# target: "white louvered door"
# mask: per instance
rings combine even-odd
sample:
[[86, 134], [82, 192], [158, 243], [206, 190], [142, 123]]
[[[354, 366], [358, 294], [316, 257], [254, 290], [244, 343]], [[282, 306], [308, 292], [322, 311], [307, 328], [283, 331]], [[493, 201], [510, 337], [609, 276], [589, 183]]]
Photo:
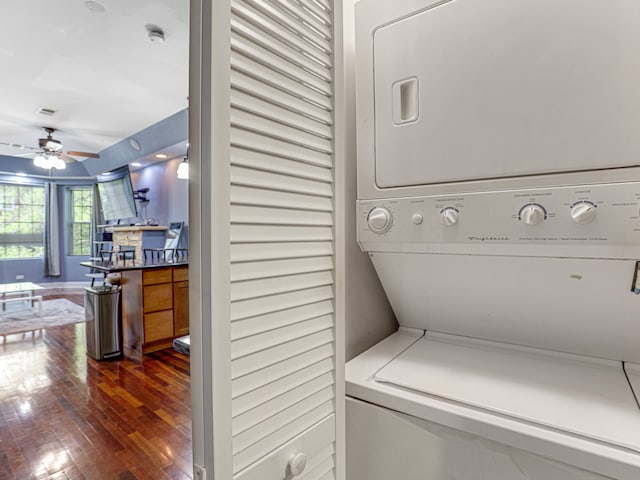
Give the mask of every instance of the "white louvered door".
[[334, 478], [334, 430], [321, 425], [335, 421], [335, 384], [333, 220], [333, 166], [332, 29], [330, 3], [315, 0], [286, 1], [232, 0], [231, 41], [231, 319], [233, 473], [244, 478], [259, 478], [267, 472], [260, 461], [292, 440], [316, 428], [324, 428], [326, 438], [318, 442], [317, 451], [306, 452], [308, 464], [300, 478], [317, 479]]
[[[222, 399], [217, 410], [215, 398], [225, 388], [223, 374], [213, 378], [213, 423], [230, 408], [230, 453], [213, 443], [214, 461], [223, 461], [228, 452], [231, 457], [230, 473], [239, 480], [279, 480], [288, 478], [287, 461], [295, 453], [305, 453], [308, 465], [296, 479], [315, 480], [336, 478], [336, 397], [336, 357], [334, 213], [334, 53], [332, 1], [328, 0], [231, 0], [230, 5], [230, 37], [228, 166], [217, 170], [229, 175], [226, 188], [216, 177], [212, 183], [227, 189], [229, 229], [228, 270], [211, 271], [212, 277], [228, 274], [229, 318], [215, 318], [223, 309], [212, 308], [213, 322], [229, 321], [228, 329], [214, 326], [212, 339], [213, 363], [222, 361], [220, 352], [229, 351], [229, 403]], [[213, 146], [211, 162], [223, 162]], [[212, 241], [214, 266], [218, 254]], [[218, 432], [224, 432], [224, 421], [218, 423]], [[219, 343], [231, 341], [227, 350]], [[215, 338], [219, 335], [229, 334], [230, 338]]]

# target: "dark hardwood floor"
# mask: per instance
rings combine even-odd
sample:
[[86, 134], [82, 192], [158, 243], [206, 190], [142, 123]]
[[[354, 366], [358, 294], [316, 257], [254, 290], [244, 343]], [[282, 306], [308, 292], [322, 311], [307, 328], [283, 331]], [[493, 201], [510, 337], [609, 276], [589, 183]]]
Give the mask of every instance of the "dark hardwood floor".
[[[84, 323], [46, 329], [42, 333], [8, 336], [6, 343], [0, 345], [0, 480], [23, 479], [151, 480], [192, 478], [191, 420], [189, 358], [172, 350], [164, 350], [144, 357], [129, 355], [119, 360], [98, 362], [86, 356]], [[82, 290], [46, 290], [44, 299], [63, 298], [83, 304]]]

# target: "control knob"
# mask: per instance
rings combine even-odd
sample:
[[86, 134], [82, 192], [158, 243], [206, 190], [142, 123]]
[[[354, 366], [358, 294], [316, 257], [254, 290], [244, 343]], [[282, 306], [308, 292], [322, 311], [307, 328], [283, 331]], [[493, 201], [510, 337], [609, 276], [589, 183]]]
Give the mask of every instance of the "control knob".
[[595, 218], [596, 214], [596, 209], [595, 205], [589, 202], [578, 202], [572, 206], [570, 214], [573, 221], [579, 224], [587, 224], [591, 222]]
[[540, 223], [544, 220], [546, 216], [546, 212], [543, 207], [537, 204], [530, 204], [525, 206], [520, 210], [519, 215], [520, 219], [527, 225], [536, 225]]
[[369, 213], [367, 219], [367, 223], [369, 227], [373, 232], [378, 234], [382, 234], [386, 232], [391, 228], [392, 224], [392, 217], [391, 213], [387, 208], [383, 207], [374, 207]]
[[452, 207], [447, 207], [440, 212], [441, 216], [441, 221], [444, 225], [448, 227], [453, 226], [457, 224], [459, 215], [459, 211]]

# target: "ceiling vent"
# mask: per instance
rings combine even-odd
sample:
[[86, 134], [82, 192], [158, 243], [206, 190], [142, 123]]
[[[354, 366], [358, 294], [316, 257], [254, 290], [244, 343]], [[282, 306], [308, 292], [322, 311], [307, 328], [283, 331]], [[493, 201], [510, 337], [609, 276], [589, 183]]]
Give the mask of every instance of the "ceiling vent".
[[49, 108], [44, 107], [40, 107], [36, 110], [36, 114], [38, 114], [48, 116], [53, 116], [56, 112], [56, 110]]

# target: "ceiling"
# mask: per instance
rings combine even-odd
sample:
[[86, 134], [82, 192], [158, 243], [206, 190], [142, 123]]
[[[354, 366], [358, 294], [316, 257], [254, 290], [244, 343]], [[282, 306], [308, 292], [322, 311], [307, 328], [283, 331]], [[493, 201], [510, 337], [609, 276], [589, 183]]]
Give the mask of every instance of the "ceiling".
[[[187, 107], [188, 83], [188, 0], [104, 0], [94, 1], [72, 0], [1, 1], [0, 11], [0, 141], [37, 147], [39, 138], [46, 136], [41, 127], [48, 126], [58, 129], [53, 136], [63, 142], [65, 150], [98, 152], [135, 133]], [[158, 25], [164, 32], [165, 42], [152, 42], [148, 36], [148, 25]], [[24, 152], [16, 148], [0, 146], [0, 155], [16, 155]], [[42, 107], [55, 110], [55, 114], [49, 117], [36, 112]]]

